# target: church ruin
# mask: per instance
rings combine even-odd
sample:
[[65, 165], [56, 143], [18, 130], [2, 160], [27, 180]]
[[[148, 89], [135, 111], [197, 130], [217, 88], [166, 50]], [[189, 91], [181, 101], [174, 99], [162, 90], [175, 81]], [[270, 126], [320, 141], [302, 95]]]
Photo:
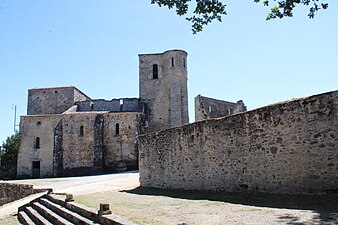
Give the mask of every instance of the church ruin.
[[[188, 112], [187, 71], [187, 52], [180, 50], [170, 50], [163, 53], [153, 54], [139, 54], [139, 98], [122, 98], [107, 100], [91, 98], [73, 86], [65, 87], [37, 88], [28, 90], [28, 107], [26, 116], [21, 116], [20, 127], [21, 143], [18, 158], [17, 174], [19, 178], [32, 177], [72, 176], [94, 174], [115, 171], [123, 171], [133, 169], [138, 169], [138, 135], [184, 125], [189, 123]], [[210, 119], [214, 114], [216, 108], [218, 117], [247, 110], [243, 102], [233, 103], [227, 102], [227, 108], [220, 103], [218, 109], [214, 102], [204, 100], [202, 105], [200, 104], [195, 108], [199, 111], [206, 110], [202, 107], [212, 108], [208, 112]]]

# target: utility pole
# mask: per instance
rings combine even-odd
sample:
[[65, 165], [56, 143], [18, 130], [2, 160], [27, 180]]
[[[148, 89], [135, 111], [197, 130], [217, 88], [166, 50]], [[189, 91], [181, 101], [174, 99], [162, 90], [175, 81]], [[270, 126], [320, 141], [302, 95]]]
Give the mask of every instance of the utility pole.
[[[0, 168], [1, 170], [1, 166], [2, 152], [2, 146], [0, 146]], [[1, 172], [0, 171], [0, 173], [1, 173]]]
[[14, 127], [14, 132], [17, 133], [17, 131], [16, 127], [20, 125], [17, 125], [16, 122], [16, 117], [17, 109], [17, 105], [12, 105], [12, 109], [14, 110], [14, 124], [13, 129]]

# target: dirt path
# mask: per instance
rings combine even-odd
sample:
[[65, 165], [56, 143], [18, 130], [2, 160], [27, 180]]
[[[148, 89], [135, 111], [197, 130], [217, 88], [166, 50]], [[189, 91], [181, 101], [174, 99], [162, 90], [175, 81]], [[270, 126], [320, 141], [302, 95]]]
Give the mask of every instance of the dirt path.
[[135, 188], [139, 186], [139, 180], [138, 182], [139, 175], [137, 171], [133, 171], [124, 173], [90, 176], [75, 177], [57, 178], [33, 179], [24, 180], [8, 181], [14, 183], [33, 184], [35, 188], [53, 188], [53, 192], [60, 192], [71, 193], [75, 195], [96, 193], [101, 192], [110, 191], [127, 190]]

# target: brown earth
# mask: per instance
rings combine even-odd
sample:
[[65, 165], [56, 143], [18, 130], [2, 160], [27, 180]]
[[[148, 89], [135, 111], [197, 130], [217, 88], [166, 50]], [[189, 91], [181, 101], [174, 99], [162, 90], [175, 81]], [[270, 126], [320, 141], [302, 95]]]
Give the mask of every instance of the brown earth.
[[[70, 178], [58, 178], [15, 181], [15, 182], [32, 184], [38, 187], [52, 187], [57, 192], [66, 192], [74, 194], [75, 201], [93, 208], [98, 208], [99, 203], [109, 203], [113, 213], [127, 218], [132, 221], [142, 224], [257, 224], [338, 224], [338, 194], [322, 195], [284, 195], [257, 193], [239, 193], [187, 191], [177, 190], [165, 190], [139, 187], [138, 176], [137, 172], [123, 173], [97, 176], [93, 176]], [[0, 221], [0, 225], [10, 220], [14, 225], [12, 217], [8, 219]]]

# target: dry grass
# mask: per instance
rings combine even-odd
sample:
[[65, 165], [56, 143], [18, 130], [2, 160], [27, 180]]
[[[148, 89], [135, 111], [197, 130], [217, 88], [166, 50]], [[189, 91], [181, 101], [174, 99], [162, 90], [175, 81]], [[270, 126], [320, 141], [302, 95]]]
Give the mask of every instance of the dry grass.
[[0, 224], [7, 225], [20, 225], [20, 223], [17, 219], [17, 218], [16, 214], [15, 216], [11, 216], [4, 219], [2, 219], [0, 220]]
[[85, 195], [75, 196], [76, 202], [98, 209], [99, 203], [109, 203], [113, 213], [124, 217], [134, 222], [141, 224], [250, 224], [337, 224], [338, 220], [338, 200], [337, 195], [322, 197], [324, 196], [306, 196], [274, 195], [254, 193], [220, 193], [192, 192], [176, 190], [165, 190], [141, 188], [137, 188], [130, 191], [114, 191]]

